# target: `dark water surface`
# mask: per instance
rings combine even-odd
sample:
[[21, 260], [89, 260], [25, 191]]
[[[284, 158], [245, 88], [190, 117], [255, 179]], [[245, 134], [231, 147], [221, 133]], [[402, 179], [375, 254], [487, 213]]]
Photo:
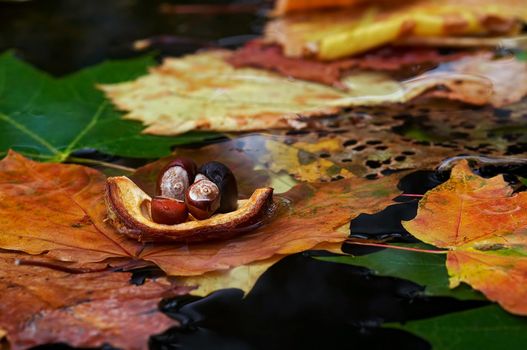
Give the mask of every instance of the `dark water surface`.
[[[287, 257], [265, 273], [251, 292], [244, 299], [241, 291], [235, 289], [218, 291], [205, 298], [187, 297], [164, 301], [161, 306], [166, 313], [182, 322], [183, 328], [170, 330], [151, 339], [152, 349], [357, 349], [429, 349], [429, 343], [406, 332], [379, 328], [383, 322], [414, 320], [480, 306], [482, 302], [420, 296], [423, 287], [397, 278], [373, 276], [367, 269], [318, 261], [304, 253]], [[142, 54], [144, 50], [134, 50], [135, 40], [152, 38], [151, 47], [162, 55], [178, 55], [213, 46], [234, 47], [259, 34], [265, 21], [264, 9], [270, 5], [263, 1], [238, 1], [228, 8], [219, 1], [209, 1], [210, 6], [172, 6], [193, 3], [152, 0], [35, 0], [26, 2], [0, 1], [0, 51], [13, 48], [18, 56], [55, 75], [62, 75], [109, 58], [122, 58]], [[400, 220], [415, 216], [416, 202], [411, 200], [403, 205], [389, 208], [378, 214], [360, 216], [350, 224], [354, 234], [370, 238], [389, 231], [402, 241], [414, 240], [400, 225]], [[432, 172], [418, 172], [406, 178], [400, 185], [408, 193], [423, 193], [446, 179]], [[55, 348], [59, 345], [54, 345], [40, 348]]]

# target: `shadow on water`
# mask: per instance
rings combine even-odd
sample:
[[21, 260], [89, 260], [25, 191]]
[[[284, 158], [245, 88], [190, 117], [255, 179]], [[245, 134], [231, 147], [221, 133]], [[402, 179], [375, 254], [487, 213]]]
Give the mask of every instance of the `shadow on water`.
[[379, 328], [383, 322], [403, 321], [430, 317], [441, 314], [481, 306], [481, 302], [464, 302], [449, 298], [427, 298], [418, 296], [423, 288], [413, 283], [395, 278], [374, 276], [365, 268], [323, 262], [311, 258], [308, 253], [289, 256], [269, 269], [245, 298], [240, 290], [234, 289], [221, 290], [204, 298], [184, 297], [164, 302], [161, 309], [182, 323], [182, 329], [172, 329], [151, 339], [151, 346], [155, 349], [330, 349], [338, 348], [373, 349], [404, 348], [409, 349], [429, 349], [426, 342], [406, 332]]

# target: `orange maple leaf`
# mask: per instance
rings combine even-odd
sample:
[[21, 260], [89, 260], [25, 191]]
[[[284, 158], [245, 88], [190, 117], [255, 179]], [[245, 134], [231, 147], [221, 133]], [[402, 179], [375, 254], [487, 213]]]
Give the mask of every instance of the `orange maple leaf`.
[[464, 282], [481, 291], [492, 301], [496, 301], [509, 312], [527, 316], [527, 192], [513, 193], [513, 189], [506, 183], [501, 175], [487, 180], [473, 173], [467, 162], [463, 161], [454, 167], [450, 178], [447, 182], [426, 193], [420, 202], [416, 218], [402, 224], [413, 235], [424, 242], [443, 248], [448, 248], [446, 265], [450, 276], [450, 287], [453, 288]]
[[121, 258], [150, 261], [156, 264], [170, 275], [184, 276], [199, 275], [209, 271], [222, 270], [279, 255], [290, 254], [307, 250], [326, 242], [343, 242], [347, 236], [336, 230], [361, 212], [371, 213], [386, 207], [399, 192], [396, 187], [397, 177], [391, 176], [375, 181], [354, 178], [328, 183], [313, 184], [301, 183], [276, 199], [288, 203], [269, 223], [251, 233], [223, 241], [216, 241], [199, 244], [141, 244], [120, 234], [105, 221], [107, 212], [104, 200], [105, 176], [96, 170], [78, 165], [33, 162], [14, 152], [10, 152], [0, 163], [0, 248], [36, 254], [46, 253], [48, 257], [83, 264], [101, 261], [111, 258]]

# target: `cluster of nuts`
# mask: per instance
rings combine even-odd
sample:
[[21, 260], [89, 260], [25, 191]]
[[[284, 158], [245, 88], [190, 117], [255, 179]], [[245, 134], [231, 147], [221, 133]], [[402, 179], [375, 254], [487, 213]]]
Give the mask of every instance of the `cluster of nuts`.
[[231, 170], [222, 163], [214, 161], [203, 164], [199, 169], [193, 160], [186, 158], [177, 158], [167, 164], [158, 176], [156, 189], [157, 193], [151, 202], [151, 216], [153, 221], [160, 224], [171, 225], [182, 223], [188, 219], [189, 213], [196, 219], [200, 220], [207, 219], [215, 213], [224, 213], [236, 210], [238, 203], [238, 192], [236, 180]]

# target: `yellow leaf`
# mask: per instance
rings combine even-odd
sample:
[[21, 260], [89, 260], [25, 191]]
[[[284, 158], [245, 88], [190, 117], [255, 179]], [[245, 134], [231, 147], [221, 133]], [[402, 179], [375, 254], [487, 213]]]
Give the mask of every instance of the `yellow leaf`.
[[[265, 31], [267, 40], [282, 44], [286, 56], [297, 56], [314, 55], [323, 60], [331, 60], [359, 53], [394, 42], [403, 37], [443, 37], [465, 35], [472, 36], [519, 33], [521, 22], [527, 20], [527, 7], [523, 1], [515, 0], [508, 0], [497, 2], [489, 0], [478, 1], [470, 0], [422, 0], [403, 3], [395, 2], [374, 6], [370, 5], [356, 6], [343, 10], [297, 14], [277, 19], [269, 23]], [[376, 13], [370, 20], [372, 11]]]

